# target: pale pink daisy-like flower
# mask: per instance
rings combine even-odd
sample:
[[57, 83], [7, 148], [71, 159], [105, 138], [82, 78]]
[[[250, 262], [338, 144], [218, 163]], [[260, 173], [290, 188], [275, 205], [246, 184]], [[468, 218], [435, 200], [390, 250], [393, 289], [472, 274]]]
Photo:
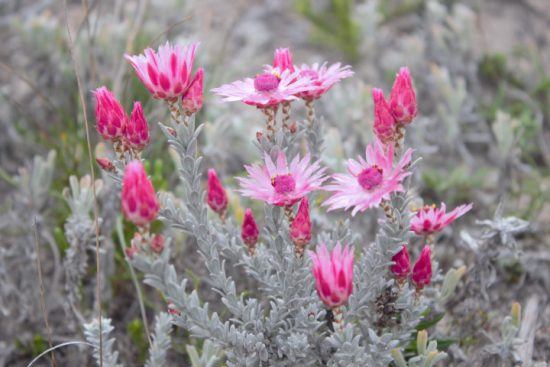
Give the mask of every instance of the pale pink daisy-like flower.
[[384, 200], [390, 199], [390, 193], [403, 191], [402, 181], [411, 174], [405, 169], [411, 162], [412, 149], [408, 149], [398, 163], [394, 167], [393, 160], [393, 146], [389, 146], [385, 149], [380, 141], [370, 144], [366, 148], [366, 159], [359, 157], [358, 161], [349, 158], [347, 166], [350, 174], [333, 174], [334, 181], [323, 189], [334, 192], [334, 194], [322, 204], [329, 207], [329, 211], [342, 208], [346, 211], [353, 206], [352, 215], [377, 206]]
[[418, 235], [428, 235], [440, 231], [451, 223], [456, 219], [471, 210], [473, 204], [462, 205], [447, 213], [445, 204], [441, 202], [441, 208], [436, 208], [435, 205], [430, 206], [426, 206], [417, 211], [415, 216], [411, 219], [410, 224], [411, 230]]
[[192, 43], [185, 47], [178, 45], [171, 45], [167, 41], [166, 44], [159, 47], [157, 52], [150, 48], [145, 49], [144, 54], [131, 56], [125, 54], [125, 58], [129, 61], [136, 71], [137, 75], [144, 85], [155, 98], [173, 101], [185, 94], [193, 80], [192, 71], [197, 47], [199, 43]]
[[326, 178], [324, 175], [325, 168], [321, 168], [319, 162], [310, 163], [310, 156], [308, 153], [302, 160], [297, 155], [288, 165], [285, 152], [279, 152], [276, 163], [273, 162], [270, 156], [266, 153], [264, 157], [265, 165], [244, 165], [250, 177], [242, 177], [237, 178], [241, 187], [240, 193], [245, 196], [255, 199], [264, 201], [269, 204], [279, 206], [290, 206], [300, 200], [312, 191], [320, 189], [322, 184]]
[[288, 69], [279, 74], [277, 69], [273, 68], [271, 73], [267, 71], [258, 75], [254, 78], [247, 78], [212, 89], [213, 92], [223, 97], [223, 102], [241, 101], [249, 105], [255, 106], [259, 108], [276, 107], [282, 102], [296, 100], [296, 94], [311, 89], [309, 78], [300, 77], [298, 72], [293, 73]]
[[349, 65], [342, 67], [340, 63], [336, 63], [329, 66], [328, 67], [326, 62], [322, 64], [314, 63], [312, 66], [304, 64], [296, 67], [300, 77], [304, 77], [310, 79], [310, 88], [297, 94], [298, 97], [309, 101], [314, 100], [319, 98], [338, 82], [345, 78], [351, 77], [354, 74]]
[[319, 297], [324, 304], [331, 309], [345, 304], [353, 290], [353, 272], [354, 258], [353, 249], [346, 246], [342, 247], [339, 242], [329, 254], [325, 243], [318, 247], [316, 252], [309, 252], [313, 263], [312, 272], [315, 278], [316, 288]]

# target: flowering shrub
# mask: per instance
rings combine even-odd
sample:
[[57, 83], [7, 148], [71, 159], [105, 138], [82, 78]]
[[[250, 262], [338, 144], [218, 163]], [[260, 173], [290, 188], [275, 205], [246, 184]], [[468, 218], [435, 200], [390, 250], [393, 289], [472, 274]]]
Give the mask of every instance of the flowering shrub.
[[[132, 116], [128, 119], [113, 94], [104, 87], [97, 89], [97, 129], [105, 139], [112, 141], [116, 155], [112, 161], [98, 161], [100, 167], [122, 182], [122, 212], [138, 229], [126, 252], [133, 266], [144, 274], [146, 283], [162, 292], [172, 324], [187, 329], [193, 336], [205, 339], [222, 349], [229, 366], [281, 365], [384, 366], [391, 362], [402, 363], [401, 350], [413, 339], [419, 325], [437, 305], [438, 294], [451, 294], [458, 281], [450, 282], [443, 291], [432, 251], [437, 251], [435, 233], [471, 209], [469, 204], [446, 214], [444, 203], [441, 209], [425, 208], [415, 211], [410, 204], [409, 179], [415, 168], [413, 148], [404, 149], [405, 128], [415, 129], [413, 121], [418, 109], [412, 79], [406, 67], [399, 70], [388, 102], [380, 89], [373, 89], [375, 141], [367, 145], [365, 157], [347, 162], [348, 173], [331, 173], [317, 157], [323, 141], [310, 138], [318, 127], [313, 104], [336, 83], [353, 75], [349, 66], [295, 65], [289, 49], [276, 49], [273, 65], [266, 65], [256, 76], [212, 89], [226, 101], [240, 101], [260, 109], [266, 117], [265, 131], [257, 134], [257, 144], [263, 163], [243, 166], [249, 176], [237, 176], [241, 196], [263, 202], [263, 222], [259, 225], [251, 208], [246, 209], [240, 230], [235, 220], [235, 208], [229, 204], [227, 189], [213, 167], [208, 169], [206, 183], [202, 177], [202, 159], [197, 155], [200, 126], [196, 125], [195, 114], [202, 107], [204, 70], [200, 68], [192, 79], [196, 44], [185, 47], [166, 45], [156, 52], [149, 49], [142, 56], [126, 56], [153, 97], [166, 100], [172, 121], [159, 125], [169, 145], [179, 158], [179, 170], [185, 193], [181, 198], [162, 192], [157, 197], [140, 161], [140, 153], [150, 139], [140, 103], [136, 102]], [[185, 278], [178, 274], [170, 259], [170, 241], [149, 233], [150, 225], [158, 216], [165, 224], [194, 238], [203, 257], [211, 286], [220, 295], [228, 316], [224, 319], [216, 312], [211, 313]], [[322, 211], [325, 206], [329, 211], [353, 209], [350, 215], [383, 215], [377, 237], [372, 245], [356, 241], [348, 222], [321, 224], [314, 219], [313, 210]], [[255, 286], [244, 295], [239, 293], [231, 274], [241, 267]], [[307, 114], [305, 122], [291, 123], [291, 105], [305, 102]], [[432, 342], [428, 366], [445, 357]], [[411, 268], [409, 251], [418, 257]], [[415, 236], [425, 243], [422, 251]]]

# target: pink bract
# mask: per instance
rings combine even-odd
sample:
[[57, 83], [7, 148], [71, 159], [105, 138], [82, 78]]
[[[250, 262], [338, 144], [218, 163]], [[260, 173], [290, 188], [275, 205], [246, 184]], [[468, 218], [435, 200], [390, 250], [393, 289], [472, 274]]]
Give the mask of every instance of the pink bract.
[[96, 107], [95, 111], [96, 117], [96, 125], [97, 131], [101, 134], [104, 139], [113, 141], [122, 140], [127, 123], [128, 118], [123, 108], [112, 92], [103, 86], [94, 91], [94, 95], [96, 99]]
[[207, 194], [207, 202], [211, 209], [215, 212], [221, 215], [225, 212], [228, 204], [228, 200], [226, 192], [214, 169], [208, 169]]
[[454, 220], [468, 212], [473, 206], [473, 204], [462, 205], [447, 213], [446, 212], [446, 205], [441, 202], [441, 208], [437, 208], [435, 206], [426, 206], [417, 211], [416, 215], [411, 219], [410, 226], [412, 231], [418, 235], [428, 235], [440, 231], [454, 221]]
[[396, 127], [396, 121], [385, 98], [383, 91], [377, 88], [373, 88], [372, 94], [374, 105], [374, 118], [373, 131], [378, 139], [385, 144], [387, 144], [395, 139]]
[[353, 272], [354, 258], [353, 249], [346, 246], [343, 247], [338, 243], [329, 255], [329, 253], [325, 244], [318, 247], [316, 252], [309, 252], [313, 263], [312, 271], [315, 279], [317, 293], [322, 302], [329, 308], [334, 308], [345, 304], [353, 290]]
[[127, 144], [134, 149], [142, 151], [149, 142], [150, 138], [148, 125], [140, 102], [135, 102], [131, 116], [126, 126], [124, 136]]
[[423, 249], [419, 257], [415, 263], [413, 268], [412, 275], [412, 280], [414, 284], [417, 289], [421, 289], [425, 286], [430, 284], [432, 275], [431, 258], [431, 252], [430, 247], [426, 245]]
[[366, 147], [366, 158], [359, 157], [358, 161], [349, 158], [347, 165], [349, 174], [336, 174], [332, 175], [333, 181], [323, 189], [335, 193], [322, 204], [328, 206], [328, 210], [342, 209], [347, 210], [353, 207], [352, 213], [353, 217], [357, 212], [378, 206], [383, 199], [388, 200], [391, 193], [403, 191], [402, 182], [410, 173], [405, 169], [410, 163], [413, 150], [409, 149], [405, 152], [400, 161], [394, 167], [393, 160], [393, 146], [384, 147], [381, 142], [377, 141]]
[[246, 78], [211, 90], [222, 97], [224, 102], [241, 101], [249, 105], [255, 106], [259, 108], [275, 107], [282, 102], [296, 100], [296, 94], [311, 89], [309, 78], [300, 77], [297, 71], [293, 73], [289, 70], [285, 70], [278, 76], [277, 69], [273, 69], [273, 73], [267, 72], [258, 75], [254, 78]]
[[410, 260], [408, 250], [406, 245], [403, 245], [401, 250], [396, 254], [392, 258], [393, 264], [390, 269], [397, 279], [403, 279], [407, 278], [407, 277], [410, 272]]
[[274, 53], [273, 68], [275, 68], [282, 72], [286, 70], [290, 70], [290, 72], [295, 72], [295, 67], [292, 58], [292, 54], [288, 48], [277, 48]]
[[312, 191], [320, 189], [321, 185], [326, 178], [324, 175], [325, 168], [321, 168], [319, 162], [310, 163], [310, 157], [308, 153], [302, 160], [299, 156], [294, 157], [289, 166], [284, 152], [279, 152], [276, 163], [276, 165], [266, 152], [264, 157], [265, 165], [244, 165], [250, 177], [243, 178], [241, 177], [237, 178], [242, 188], [238, 191], [244, 196], [263, 201], [271, 205], [284, 206], [290, 206], [300, 200]]
[[159, 204], [152, 184], [147, 177], [146, 173], [141, 162], [136, 160], [131, 162], [126, 166], [122, 183], [121, 204], [123, 213], [127, 219], [139, 226], [143, 226], [147, 225], [155, 219], [159, 210]]
[[312, 226], [309, 213], [309, 202], [307, 197], [304, 197], [301, 201], [296, 216], [292, 222], [290, 228], [290, 236], [294, 243], [300, 245], [304, 245], [308, 243], [311, 239], [311, 226]]
[[183, 95], [182, 100], [182, 106], [185, 113], [190, 116], [191, 115], [198, 112], [202, 108], [203, 102], [203, 84], [204, 72], [203, 68], [198, 68], [196, 75], [187, 92]]
[[298, 93], [297, 96], [305, 100], [314, 100], [319, 98], [337, 83], [343, 79], [350, 77], [354, 74], [350, 66], [341, 66], [340, 62], [327, 66], [326, 62], [322, 64], [314, 63], [312, 66], [304, 64], [296, 68], [300, 77], [309, 78], [310, 82], [310, 87], [308, 90]]
[[247, 246], [251, 247], [255, 246], [258, 240], [259, 234], [259, 230], [251, 209], [247, 207], [244, 217], [242, 225], [241, 238], [242, 236], [243, 241]]
[[159, 47], [157, 52], [150, 48], [145, 49], [144, 54], [131, 56], [125, 54], [125, 58], [129, 61], [136, 71], [137, 75], [144, 85], [155, 98], [173, 101], [185, 94], [193, 80], [192, 73], [196, 50], [199, 43], [192, 43], [185, 47], [178, 45], [171, 45], [167, 41], [166, 44]]
[[391, 92], [389, 105], [392, 113], [397, 123], [404, 125], [411, 123], [416, 116], [417, 110], [416, 95], [412, 84], [412, 80], [408, 68], [402, 67], [397, 75]]

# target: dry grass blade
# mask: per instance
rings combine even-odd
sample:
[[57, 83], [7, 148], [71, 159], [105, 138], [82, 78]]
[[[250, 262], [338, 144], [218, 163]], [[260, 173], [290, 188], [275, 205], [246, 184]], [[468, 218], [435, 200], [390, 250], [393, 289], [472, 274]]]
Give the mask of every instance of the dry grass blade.
[[[35, 217], [33, 224], [34, 240], [35, 244], [36, 258], [36, 265], [37, 269], [39, 286], [40, 294], [40, 304], [43, 315], [45, 325], [47, 334], [48, 342], [50, 349], [53, 347], [52, 340], [52, 331], [49, 324], [45, 301], [45, 296], [42, 273], [42, 268], [41, 264], [39, 243], [38, 239], [36, 218]], [[57, 366], [53, 350], [50, 355], [51, 365], [55, 367]]]
[[[68, 45], [75, 75], [77, 80], [78, 89], [80, 102], [82, 107], [85, 127], [87, 147], [89, 160], [91, 180], [95, 184], [95, 173], [90, 138], [89, 125], [87, 115], [87, 109], [81, 79], [78, 70], [76, 58], [74, 54], [74, 47], [70, 28], [68, 15], [67, 0], [64, 0], [63, 4], [68, 38]], [[95, 240], [96, 264], [96, 295], [99, 324], [99, 355], [100, 367], [103, 367], [103, 351], [102, 328], [101, 293], [100, 272], [101, 268], [100, 264], [99, 243], [100, 230], [98, 218], [99, 216], [99, 210], [97, 200], [96, 186], [92, 184], [92, 189], [94, 213], [94, 224], [96, 233]]]

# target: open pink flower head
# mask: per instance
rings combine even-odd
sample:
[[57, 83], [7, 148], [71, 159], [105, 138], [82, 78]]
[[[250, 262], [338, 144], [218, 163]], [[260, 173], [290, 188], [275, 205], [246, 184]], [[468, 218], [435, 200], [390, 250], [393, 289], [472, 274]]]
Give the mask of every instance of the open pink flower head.
[[244, 217], [242, 225], [241, 234], [243, 241], [246, 245], [250, 247], [254, 247], [258, 241], [259, 235], [259, 229], [256, 222], [251, 209], [247, 207]]
[[406, 245], [403, 245], [401, 250], [396, 254], [392, 258], [393, 264], [390, 269], [393, 274], [394, 274], [396, 278], [401, 279], [406, 279], [410, 271], [410, 260], [408, 250]]
[[223, 102], [234, 101], [241, 101], [249, 105], [255, 106], [259, 108], [274, 107], [283, 102], [297, 99], [296, 94], [311, 89], [309, 78], [300, 77], [297, 71], [293, 73], [288, 69], [279, 74], [277, 69], [273, 68], [271, 72], [267, 71], [258, 75], [254, 78], [247, 78], [212, 89], [213, 92], [223, 97]]
[[377, 141], [366, 146], [366, 158], [359, 157], [358, 161], [349, 158], [347, 166], [349, 174], [333, 174], [333, 182], [323, 188], [335, 193], [322, 204], [329, 207], [328, 211], [342, 208], [346, 210], [354, 206], [352, 213], [353, 217], [357, 212], [378, 206], [383, 199], [389, 199], [392, 192], [403, 191], [402, 183], [403, 179], [412, 174], [405, 169], [410, 163], [412, 152], [411, 148], [407, 150], [397, 165], [393, 166], [393, 146], [389, 146], [385, 149], [381, 142]]
[[125, 57], [131, 64], [134, 68], [139, 78], [152, 95], [156, 99], [174, 100], [183, 95], [188, 89], [193, 79], [192, 72], [196, 50], [198, 43], [192, 43], [185, 47], [178, 45], [171, 46], [167, 41], [166, 44], [159, 47], [157, 52], [150, 48], [145, 49], [144, 54], [131, 56], [126, 54]]
[[405, 125], [408, 124], [416, 117], [417, 111], [416, 95], [413, 86], [411, 77], [408, 68], [402, 67], [396, 77], [390, 96], [390, 100], [389, 104], [393, 115], [397, 123]]
[[410, 226], [412, 231], [418, 235], [428, 235], [440, 231], [454, 221], [454, 220], [468, 212], [472, 208], [473, 204], [462, 205], [447, 213], [446, 212], [446, 205], [441, 202], [441, 208], [436, 208], [435, 205], [430, 206], [426, 206], [416, 212], [416, 215], [411, 219]]
[[182, 100], [182, 106], [185, 113], [189, 116], [197, 112], [202, 108], [203, 102], [203, 84], [204, 72], [203, 68], [199, 68], [187, 92], [183, 95]]
[[277, 68], [281, 72], [286, 70], [290, 70], [290, 72], [294, 72], [295, 68], [293, 64], [292, 54], [288, 48], [279, 48], [275, 50], [273, 64], [273, 68]]
[[412, 273], [412, 280], [417, 289], [421, 289], [425, 286], [430, 284], [432, 275], [431, 256], [431, 252], [430, 247], [426, 245], [421, 252], [421, 253], [414, 265]]
[[350, 77], [354, 74], [350, 66], [343, 66], [339, 63], [335, 63], [330, 66], [328, 66], [326, 62], [321, 65], [317, 63], [310, 65], [303, 64], [297, 68], [300, 77], [305, 77], [310, 79], [310, 87], [308, 90], [298, 93], [297, 96], [305, 100], [314, 100], [319, 98], [329, 90], [330, 88], [343, 79]]
[[207, 192], [207, 202], [211, 209], [215, 212], [221, 215], [225, 212], [228, 204], [228, 200], [226, 192], [214, 169], [208, 169]]
[[122, 139], [128, 118], [123, 108], [112, 92], [103, 86], [97, 89], [93, 92], [96, 99], [96, 108], [95, 112], [96, 116], [96, 125], [97, 131], [101, 134], [104, 139], [113, 141]]
[[140, 102], [135, 102], [131, 116], [126, 126], [125, 132], [124, 134], [126, 142], [133, 148], [137, 150], [143, 150], [146, 145], [149, 144], [150, 138], [148, 125]]
[[312, 225], [309, 213], [309, 202], [307, 197], [304, 197], [301, 201], [296, 216], [292, 222], [290, 228], [290, 234], [291, 238], [295, 244], [302, 245], [306, 245], [311, 239], [311, 229]]
[[298, 156], [294, 157], [289, 166], [284, 152], [279, 152], [276, 163], [276, 165], [266, 152], [264, 158], [265, 166], [253, 165], [244, 165], [250, 177], [241, 178], [237, 178], [241, 187], [240, 193], [245, 196], [264, 201], [269, 204], [280, 206], [291, 206], [312, 191], [320, 189], [321, 185], [326, 178], [324, 175], [325, 168], [321, 168], [319, 162], [310, 163], [310, 155], [308, 154], [302, 159]]
[[396, 121], [385, 98], [383, 91], [375, 87], [372, 91], [372, 95], [374, 103], [374, 119], [373, 130], [377, 138], [385, 144], [389, 143], [395, 139], [396, 127]]
[[121, 204], [123, 213], [127, 219], [139, 226], [144, 226], [155, 220], [159, 209], [159, 204], [152, 184], [148, 178], [141, 162], [134, 160], [127, 165], [125, 169], [122, 183]]
[[324, 243], [314, 252], [309, 251], [313, 264], [312, 271], [315, 279], [317, 292], [320, 299], [327, 307], [332, 308], [344, 305], [347, 301], [353, 290], [353, 272], [354, 258], [353, 249], [346, 246], [342, 247], [339, 242], [329, 255], [329, 253]]

